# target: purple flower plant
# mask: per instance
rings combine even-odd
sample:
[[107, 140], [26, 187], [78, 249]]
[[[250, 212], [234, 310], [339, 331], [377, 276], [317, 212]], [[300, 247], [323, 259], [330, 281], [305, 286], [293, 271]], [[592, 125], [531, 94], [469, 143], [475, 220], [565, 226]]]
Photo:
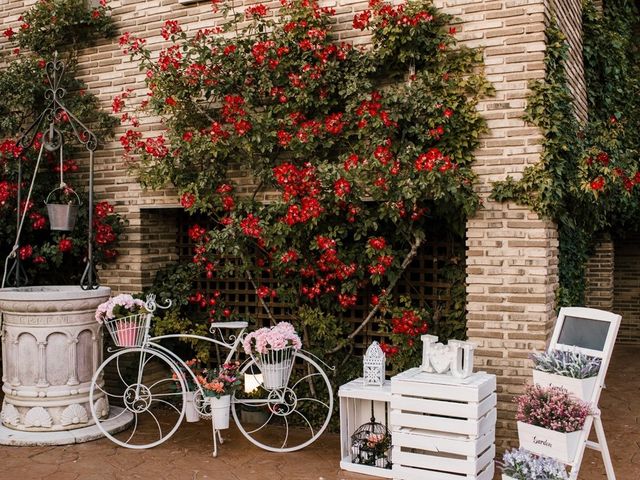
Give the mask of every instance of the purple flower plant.
[[539, 353], [534, 353], [529, 356], [534, 361], [534, 368], [539, 371], [580, 379], [590, 378], [596, 376], [600, 369], [601, 363], [601, 359], [586, 355], [580, 352], [572, 351], [552, 350], [554, 351]]
[[537, 456], [524, 449], [520, 448], [505, 452], [501, 466], [504, 474], [516, 480], [567, 480], [568, 476], [564, 465], [552, 458], [541, 456]]
[[561, 387], [544, 387], [536, 385], [528, 386], [524, 394], [514, 399], [517, 406], [516, 419], [521, 422], [564, 433], [569, 433], [582, 429], [586, 419], [590, 412], [589, 404], [572, 398], [567, 390]]

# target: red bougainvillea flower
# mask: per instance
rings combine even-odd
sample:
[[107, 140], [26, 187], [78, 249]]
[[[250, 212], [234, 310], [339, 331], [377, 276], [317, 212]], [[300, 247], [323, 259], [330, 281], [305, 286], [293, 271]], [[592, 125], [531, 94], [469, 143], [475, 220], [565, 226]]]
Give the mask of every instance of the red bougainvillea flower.
[[171, 35], [175, 35], [181, 32], [182, 30], [178, 23], [178, 21], [174, 20], [167, 20], [161, 30], [161, 34], [164, 39], [167, 40], [169, 39]]
[[606, 152], [600, 152], [596, 157], [598, 161], [599, 162], [605, 166], [608, 166], [610, 161], [609, 156]]
[[243, 136], [250, 131], [252, 127], [251, 123], [245, 120], [239, 120], [234, 124], [234, 128], [236, 132], [239, 136]]
[[351, 185], [349, 181], [343, 178], [341, 178], [334, 182], [334, 191], [337, 197], [342, 198], [349, 194], [351, 191]]
[[40, 255], [39, 256], [35, 256], [32, 261], [33, 261], [34, 264], [43, 264], [47, 263], [46, 258]]
[[284, 263], [290, 263], [294, 262], [298, 260], [299, 256], [298, 252], [292, 249], [289, 249], [288, 251], [284, 253], [281, 257], [281, 262]]
[[186, 209], [190, 209], [194, 204], [196, 199], [194, 194], [192, 193], [184, 193], [181, 197], [180, 202], [182, 206]]
[[73, 242], [71, 238], [61, 238], [58, 244], [58, 249], [61, 253], [65, 253], [71, 251], [73, 247]]
[[188, 231], [188, 235], [191, 240], [195, 241], [199, 241], [206, 233], [206, 229], [196, 224], [189, 227]]
[[29, 259], [32, 255], [33, 253], [33, 249], [31, 245], [25, 245], [21, 247], [20, 247], [18, 251], [19, 258], [24, 261], [25, 260]]
[[46, 226], [46, 221], [45, 217], [37, 212], [33, 212], [29, 214], [29, 217], [32, 223], [32, 228], [35, 230], [40, 230], [45, 228]]
[[15, 35], [15, 31], [11, 28], [8, 28], [3, 32], [3, 36], [9, 39], [10, 39]]
[[397, 346], [390, 345], [384, 342], [381, 342], [380, 345], [381, 348], [387, 357], [392, 357], [398, 354], [399, 352], [399, 347]]
[[227, 211], [231, 211], [233, 210], [235, 206], [235, 202], [233, 198], [233, 197], [226, 195], [222, 197], [222, 205], [224, 210]]
[[385, 238], [381, 237], [376, 237], [369, 239], [368, 243], [372, 248], [376, 250], [380, 250], [384, 249], [387, 245]]
[[342, 111], [337, 113], [334, 113], [327, 116], [325, 120], [325, 128], [327, 132], [333, 135], [339, 135], [342, 131], [345, 125], [345, 124], [342, 120], [343, 115]]
[[268, 8], [262, 4], [258, 4], [253, 6], [249, 7], [245, 10], [245, 14], [246, 18], [256, 18], [266, 16], [268, 13]]
[[366, 10], [355, 15], [352, 24], [354, 29], [364, 30], [368, 27], [371, 17], [371, 10]]
[[169, 106], [173, 106], [177, 105], [177, 101], [172, 97], [167, 97], [165, 100], [165, 104]]
[[438, 161], [442, 160], [443, 156], [441, 151], [437, 148], [431, 148], [428, 152], [419, 155], [415, 162], [415, 166], [416, 170], [421, 171], [432, 171]]
[[257, 294], [259, 298], [265, 298], [269, 296], [273, 298], [277, 296], [277, 292], [274, 290], [269, 288], [269, 287], [263, 285], [259, 287], [258, 287], [256, 291], [256, 295]]
[[244, 234], [250, 237], [259, 238], [262, 232], [262, 229], [259, 225], [259, 218], [250, 213], [240, 222], [240, 226]]
[[283, 130], [279, 130], [277, 133], [278, 141], [279, 145], [284, 147], [288, 146], [292, 139], [292, 135], [289, 133]]
[[225, 194], [230, 192], [233, 191], [233, 186], [229, 184], [225, 183], [220, 185], [219, 185], [216, 190], [217, 193], [221, 194]]
[[604, 177], [600, 176], [590, 182], [590, 186], [592, 190], [596, 191], [600, 191], [604, 189], [605, 182]]
[[110, 204], [108, 202], [104, 201], [105, 202], [100, 202], [96, 204], [95, 209], [95, 213], [97, 218], [100, 219], [104, 218], [109, 215], [113, 213], [114, 213], [114, 207]]

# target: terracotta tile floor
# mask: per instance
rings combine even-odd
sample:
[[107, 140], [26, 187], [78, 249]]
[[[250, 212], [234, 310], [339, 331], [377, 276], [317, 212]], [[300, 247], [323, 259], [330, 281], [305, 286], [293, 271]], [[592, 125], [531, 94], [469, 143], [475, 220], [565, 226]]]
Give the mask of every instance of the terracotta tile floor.
[[[153, 449], [141, 451], [118, 448], [106, 440], [59, 447], [0, 447], [0, 480], [102, 480], [106, 479], [229, 480], [269, 479], [306, 480], [373, 479], [341, 471], [338, 464], [339, 443], [336, 435], [326, 435], [313, 445], [301, 452], [285, 454], [268, 453], [256, 448], [233, 429], [228, 430], [217, 459], [211, 457], [211, 433], [207, 422], [185, 424], [167, 443]], [[601, 401], [604, 422], [618, 480], [640, 480], [640, 349], [618, 347], [609, 371], [608, 386]], [[605, 480], [604, 470], [598, 453], [589, 450], [583, 463], [580, 480]]]

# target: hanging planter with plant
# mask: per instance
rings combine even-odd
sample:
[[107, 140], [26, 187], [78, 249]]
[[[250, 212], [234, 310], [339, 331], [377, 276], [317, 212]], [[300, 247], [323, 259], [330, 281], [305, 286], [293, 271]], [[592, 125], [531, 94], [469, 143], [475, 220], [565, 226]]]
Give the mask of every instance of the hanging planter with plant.
[[530, 358], [534, 361], [533, 379], [535, 384], [543, 386], [551, 385], [563, 387], [571, 394], [584, 401], [591, 401], [597, 381], [597, 376], [600, 369], [601, 359], [592, 357], [579, 352], [555, 350], [554, 351], [532, 354]]
[[590, 412], [589, 404], [575, 399], [563, 387], [545, 387], [534, 385], [528, 387], [525, 393], [514, 400], [517, 404], [518, 433], [520, 446], [534, 453], [554, 458], [565, 463], [573, 462], [585, 421]]

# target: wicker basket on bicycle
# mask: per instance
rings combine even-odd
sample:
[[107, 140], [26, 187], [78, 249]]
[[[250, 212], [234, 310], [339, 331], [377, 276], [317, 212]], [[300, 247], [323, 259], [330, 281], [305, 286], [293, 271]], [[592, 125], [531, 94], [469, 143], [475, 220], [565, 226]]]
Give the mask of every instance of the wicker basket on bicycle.
[[270, 350], [263, 354], [257, 353], [251, 355], [262, 373], [263, 378], [262, 380], [264, 388], [268, 390], [285, 388], [287, 386], [293, 365], [295, 349], [291, 346], [280, 350]]
[[260, 329], [247, 335], [243, 342], [245, 352], [250, 355], [257, 365], [263, 375], [263, 387], [268, 390], [281, 389], [287, 386], [294, 362], [295, 352], [301, 348], [301, 342], [292, 325], [287, 322], [281, 322], [273, 327]]
[[143, 345], [146, 333], [147, 321], [148, 314], [142, 313], [123, 317], [105, 320], [104, 325], [111, 337], [114, 343], [118, 347], [139, 347]]

